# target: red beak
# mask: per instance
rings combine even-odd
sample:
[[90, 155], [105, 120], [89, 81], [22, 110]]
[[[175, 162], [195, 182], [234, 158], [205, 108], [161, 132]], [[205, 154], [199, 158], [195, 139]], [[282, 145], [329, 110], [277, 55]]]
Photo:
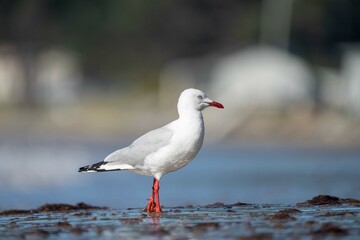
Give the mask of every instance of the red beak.
[[215, 101], [209, 103], [208, 102], [209, 106], [220, 108], [224, 108], [225, 107], [221, 104]]

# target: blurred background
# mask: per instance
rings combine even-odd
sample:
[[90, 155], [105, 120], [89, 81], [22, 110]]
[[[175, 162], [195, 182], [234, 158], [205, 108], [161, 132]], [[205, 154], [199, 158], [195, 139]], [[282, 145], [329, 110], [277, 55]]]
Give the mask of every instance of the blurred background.
[[80, 202], [122, 208], [144, 206], [151, 189], [152, 178], [125, 173], [81, 174], [76, 172], [80, 166], [101, 161], [109, 153], [132, 142], [135, 138], [149, 130], [164, 125], [177, 117], [176, 102], [181, 91], [190, 87], [202, 88], [210, 97], [224, 104], [225, 110], [208, 109], [204, 112], [206, 131], [204, 147], [195, 161], [182, 170], [164, 177], [162, 183], [162, 202], [167, 206], [186, 204], [206, 204], [214, 201], [264, 203], [293, 203], [302, 201], [319, 194], [330, 194], [342, 197], [360, 198], [360, 55], [360, 2], [356, 0], [222, 0], [179, 1], [157, 0], [150, 1], [132, 0], [83, 1], [77, 0], [1, 0], [0, 6], [0, 208], [34, 208], [46, 202]]

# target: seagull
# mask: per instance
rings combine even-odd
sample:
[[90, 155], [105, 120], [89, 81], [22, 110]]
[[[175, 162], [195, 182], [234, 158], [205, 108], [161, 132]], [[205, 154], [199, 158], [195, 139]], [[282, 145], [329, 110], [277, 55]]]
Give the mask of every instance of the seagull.
[[90, 165], [79, 168], [79, 172], [98, 172], [127, 170], [134, 173], [153, 177], [153, 182], [152, 193], [148, 200], [148, 203], [144, 210], [148, 212], [162, 213], [160, 202], [159, 191], [159, 182], [162, 176], [166, 174], [177, 170], [183, 167], [193, 160], [199, 151], [203, 143], [204, 135], [204, 123], [201, 111], [208, 107], [225, 108], [222, 104], [212, 100], [203, 92], [197, 89], [190, 88], [183, 91], [178, 100], [177, 106], [179, 117], [177, 120], [171, 122], [164, 126], [148, 132], [137, 139], [130, 145], [114, 152], [108, 155], [103, 161]]

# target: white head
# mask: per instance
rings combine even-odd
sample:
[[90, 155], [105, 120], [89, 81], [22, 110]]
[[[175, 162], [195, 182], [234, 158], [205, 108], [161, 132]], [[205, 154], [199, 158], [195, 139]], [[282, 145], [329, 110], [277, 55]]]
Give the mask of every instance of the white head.
[[205, 93], [200, 90], [191, 88], [184, 90], [181, 94], [178, 101], [178, 107], [179, 113], [182, 111], [190, 110], [194, 110], [201, 111], [210, 106], [220, 108], [224, 108], [223, 105], [217, 102], [210, 99]]

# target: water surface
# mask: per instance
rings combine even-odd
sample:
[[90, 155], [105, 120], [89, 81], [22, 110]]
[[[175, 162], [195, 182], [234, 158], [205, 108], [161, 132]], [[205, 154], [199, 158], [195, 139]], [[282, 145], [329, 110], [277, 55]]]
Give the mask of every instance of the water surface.
[[[315, 149], [296, 147], [251, 145], [230, 145], [226, 144], [209, 145], [205, 143], [203, 148], [195, 160], [181, 170], [164, 176], [160, 181], [162, 203], [165, 207], [169, 206], [206, 204], [219, 201], [223, 202], [276, 203], [292, 204], [303, 201], [319, 194], [327, 194], [346, 198], [350, 197], [360, 199], [360, 149], [337, 149], [323, 148]], [[101, 161], [107, 154], [121, 146], [124, 146], [131, 141], [91, 141], [75, 139], [58, 139], [36, 138], [26, 139], [18, 137], [9, 138], [0, 138], [0, 209], [19, 208], [25, 209], [34, 208], [45, 203], [52, 203], [63, 202], [72, 204], [83, 201], [94, 205], [107, 206], [117, 208], [140, 207], [145, 205], [151, 191], [152, 178], [125, 172], [89, 173], [77, 173], [77, 169], [81, 166]]]

